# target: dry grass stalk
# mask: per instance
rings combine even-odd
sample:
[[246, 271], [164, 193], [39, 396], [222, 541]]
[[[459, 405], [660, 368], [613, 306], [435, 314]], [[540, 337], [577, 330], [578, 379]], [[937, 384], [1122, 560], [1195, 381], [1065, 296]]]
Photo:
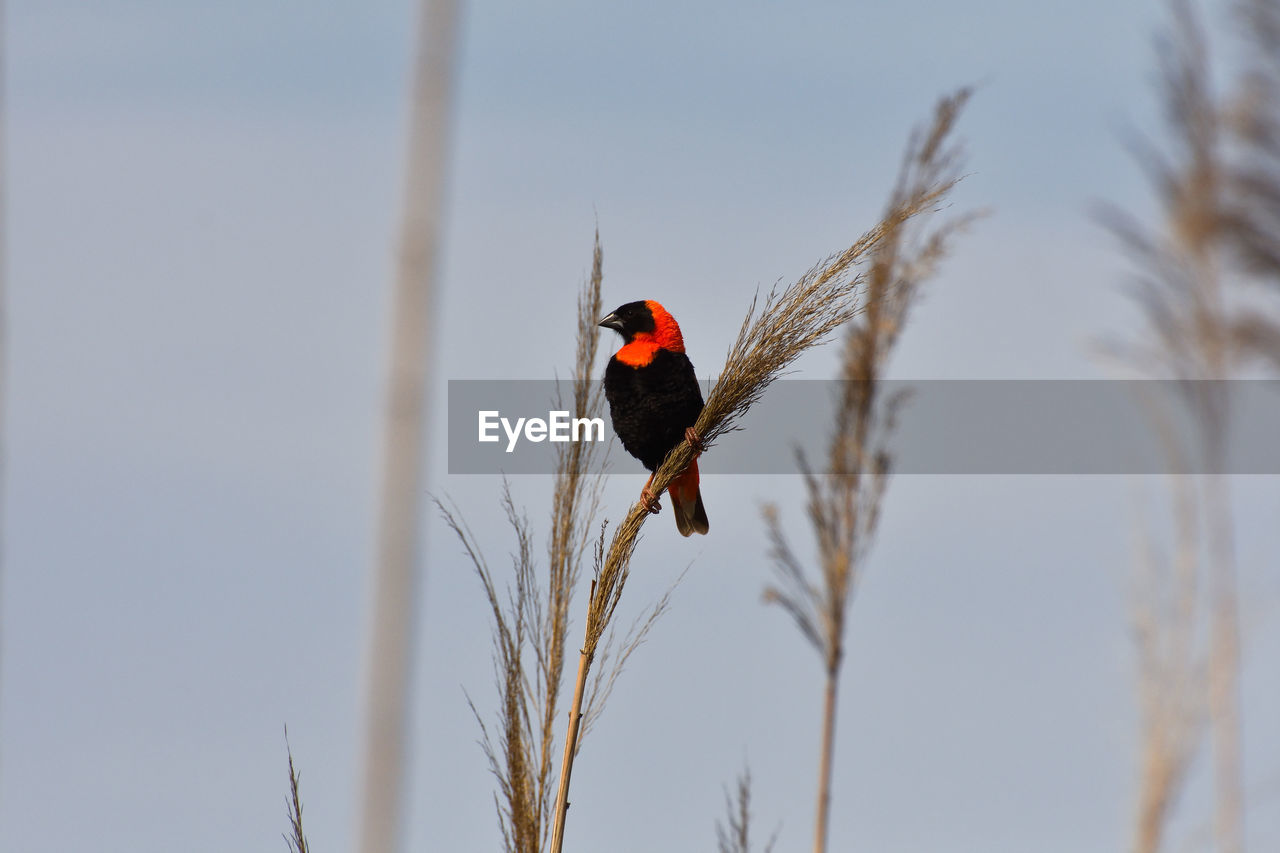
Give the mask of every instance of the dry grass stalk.
[[[861, 270], [866, 260], [891, 235], [911, 219], [940, 205], [958, 179], [949, 176], [905, 199], [888, 211], [883, 220], [848, 248], [820, 262], [787, 288], [769, 292], [762, 306], [754, 299], [728, 354], [721, 376], [711, 391], [695, 427], [707, 448], [732, 429], [777, 377], [804, 352], [822, 342], [862, 310], [861, 296], [865, 281]], [[631, 559], [642, 527], [650, 514], [638, 500], [615, 530], [608, 550], [602, 556], [588, 610], [585, 642], [580, 654], [579, 680], [586, 679], [602, 639], [610, 625], [628, 577]], [[551, 851], [561, 851], [575, 741], [580, 725], [581, 707], [572, 706], [556, 805]], [[674, 447], [652, 478], [650, 489], [658, 495], [686, 468], [694, 455], [686, 441]]]
[[[726, 816], [724, 823], [717, 821], [716, 829], [719, 853], [752, 853], [750, 838], [751, 808], [751, 779], [749, 768], [744, 768], [739, 776], [732, 797], [727, 790], [725, 794]], [[765, 845], [763, 853], [771, 853], [776, 845], [777, 832]]]
[[886, 446], [900, 398], [883, 398], [880, 384], [891, 353], [923, 282], [934, 273], [951, 237], [972, 218], [960, 218], [924, 233], [924, 220], [906, 221], [892, 215], [937, 187], [953, 185], [959, 173], [962, 149], [952, 140], [955, 124], [970, 94], [967, 88], [939, 101], [928, 129], [913, 135], [888, 204], [887, 229], [872, 250], [864, 308], [845, 336], [841, 373], [841, 391], [827, 455], [827, 475], [815, 473], [800, 453], [808, 497], [808, 513], [817, 543], [818, 573], [813, 579], [787, 542], [776, 505], [763, 508], [778, 583], [765, 589], [765, 601], [782, 606], [823, 659], [825, 683], [814, 850], [827, 850], [837, 698], [848, 607], [877, 527], [892, 464]]
[[[532, 526], [516, 507], [505, 484], [501, 504], [517, 543], [512, 555], [512, 580], [504, 589], [460, 513], [437, 502], [443, 517], [458, 537], [482, 584], [492, 615], [495, 676], [501, 701], [496, 723], [491, 727], [472, 703], [482, 734], [481, 743], [498, 784], [495, 800], [506, 850], [512, 853], [537, 853], [545, 848], [550, 833], [551, 797], [557, 783], [555, 768], [555, 722], [559, 713], [571, 599], [593, 540], [597, 541], [594, 557], [597, 571], [603, 552], [603, 527], [597, 537], [592, 526], [598, 511], [603, 480], [592, 472], [602, 465], [600, 444], [572, 441], [558, 449], [549, 532], [545, 583], [540, 576]], [[602, 252], [597, 232], [593, 249], [592, 272], [579, 297], [577, 316], [577, 345], [569, 404], [557, 399], [556, 407], [571, 409], [574, 417], [601, 417], [603, 394], [592, 373], [599, 340], [597, 321], [601, 314]], [[586, 705], [591, 713], [598, 713], [623, 665], [669, 602], [670, 592], [627, 635], [610, 639], [600, 652], [612, 665], [600, 669], [591, 690], [580, 681], [574, 699], [575, 710]]]
[[[603, 479], [589, 473], [597, 464], [599, 443], [569, 442], [558, 448], [558, 464], [553, 496], [552, 531], [549, 552], [548, 606], [542, 616], [542, 636], [537, 648], [547, 650], [539, 659], [539, 675], [545, 700], [541, 725], [540, 778], [545, 782], [550, 776], [561, 675], [563, 671], [570, 599], [581, 575], [581, 566], [592, 538], [589, 529], [599, 511]], [[575, 369], [572, 388], [574, 417], [599, 416], [603, 411], [603, 389], [592, 373], [600, 339], [598, 321], [602, 314], [603, 257], [597, 230], [594, 241], [592, 273], [578, 300]]]
[[542, 827], [536, 769], [539, 763], [531, 708], [536, 708], [527, 696], [532, 684], [528, 676], [525, 655], [531, 629], [529, 601], [536, 585], [532, 533], [527, 519], [516, 509], [505, 483], [501, 504], [516, 535], [517, 547], [512, 555], [515, 583], [503, 596], [490, 568], [471, 531], [456, 513], [436, 503], [447, 523], [459, 537], [482, 582], [493, 616], [494, 669], [500, 698], [497, 734], [493, 736], [473, 702], [471, 708], [482, 730], [481, 744], [500, 789], [494, 796], [505, 847], [511, 853], [536, 853], [540, 848]]
[[288, 741], [286, 726], [285, 735], [289, 774], [290, 790], [290, 798], [287, 802], [291, 833], [284, 835], [289, 849], [293, 853], [309, 853], [309, 846], [306, 839], [303, 827], [302, 816], [303, 809], [300, 798], [299, 789], [299, 775], [296, 771]]
[[1152, 536], [1144, 536], [1137, 566], [1133, 623], [1139, 659], [1139, 700], [1142, 719], [1139, 764], [1141, 781], [1132, 848], [1136, 853], [1156, 853], [1162, 848], [1167, 821], [1185, 783], [1188, 769], [1203, 735], [1204, 705], [1199, 685], [1204, 683], [1204, 661], [1194, 635], [1199, 623], [1199, 524], [1196, 499], [1185, 478], [1174, 477], [1171, 484], [1177, 540], [1172, 558], [1158, 553]]
[[398, 269], [394, 297], [376, 561], [373, 571], [373, 603], [369, 626], [362, 795], [358, 848], [363, 853], [394, 853], [398, 845], [402, 813], [406, 723], [418, 579], [426, 388], [429, 371], [430, 314], [443, 207], [450, 90], [458, 15], [458, 0], [423, 0], [419, 5], [419, 27], [412, 97]]
[[[1140, 152], [1162, 204], [1165, 222], [1153, 230], [1112, 211], [1110, 225], [1123, 240], [1140, 269], [1133, 291], [1147, 323], [1143, 341], [1123, 349], [1130, 362], [1149, 375], [1189, 381], [1184, 403], [1199, 427], [1197, 453], [1211, 472], [1225, 470], [1230, 409], [1221, 380], [1236, 376], [1253, 360], [1280, 366], [1280, 327], [1275, 312], [1257, 304], [1255, 283], [1280, 284], [1280, 5], [1274, 0], [1244, 0], [1235, 7], [1245, 23], [1249, 62], [1233, 97], [1219, 97], [1213, 90], [1210, 56], [1204, 29], [1186, 0], [1171, 0], [1172, 27], [1161, 43], [1162, 88], [1172, 149], [1167, 156], [1146, 145]], [[1193, 718], [1206, 695], [1207, 724], [1213, 751], [1214, 833], [1219, 851], [1235, 853], [1244, 849], [1244, 805], [1241, 762], [1239, 613], [1232, 511], [1228, 481], [1220, 473], [1194, 478], [1174, 477], [1172, 499], [1180, 539], [1173, 562], [1148, 559], [1140, 562], [1138, 583], [1145, 586], [1135, 607], [1143, 726], [1133, 850], [1146, 853], [1160, 849], [1167, 817], [1203, 735]], [[1190, 449], [1172, 448], [1164, 441], [1174, 463]]]
[[[441, 506], [445, 520], [458, 535], [484, 587], [493, 618], [495, 669], [502, 703], [498, 718], [499, 736], [493, 736], [477, 711], [482, 730], [482, 744], [499, 785], [497, 802], [506, 849], [512, 853], [536, 853], [544, 848], [548, 832], [549, 803], [554, 783], [555, 725], [560, 697], [570, 603], [592, 535], [591, 527], [599, 504], [601, 479], [589, 473], [599, 452], [597, 443], [571, 442], [559, 448], [550, 522], [546, 586], [538, 581], [532, 533], [528, 520], [517, 511], [506, 487], [501, 503], [518, 542], [513, 558], [515, 584], [504, 597], [473, 535], [457, 514]], [[577, 316], [577, 340], [571, 404], [574, 417], [599, 417], [602, 411], [602, 394], [591, 376], [599, 338], [596, 322], [601, 313], [602, 253], [597, 232], [593, 248], [592, 272], [580, 295]]]

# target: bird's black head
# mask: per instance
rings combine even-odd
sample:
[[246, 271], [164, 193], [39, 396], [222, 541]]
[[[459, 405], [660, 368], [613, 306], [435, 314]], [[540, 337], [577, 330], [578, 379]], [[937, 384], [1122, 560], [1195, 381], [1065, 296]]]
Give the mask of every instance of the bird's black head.
[[617, 331], [623, 338], [625, 343], [629, 343], [639, 334], [653, 334], [656, 328], [654, 313], [651, 309], [648, 301], [635, 301], [621, 306], [601, 320], [599, 325]]

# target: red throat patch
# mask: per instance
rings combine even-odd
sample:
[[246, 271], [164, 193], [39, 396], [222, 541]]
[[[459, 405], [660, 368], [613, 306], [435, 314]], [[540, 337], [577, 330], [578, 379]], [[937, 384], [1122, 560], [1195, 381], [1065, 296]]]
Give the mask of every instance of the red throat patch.
[[630, 343], [623, 346], [616, 354], [618, 361], [633, 367], [642, 367], [651, 364], [659, 348], [681, 353], [685, 352], [681, 330], [675, 320], [657, 301], [646, 300], [645, 304], [654, 318], [654, 332], [642, 332], [635, 335]]

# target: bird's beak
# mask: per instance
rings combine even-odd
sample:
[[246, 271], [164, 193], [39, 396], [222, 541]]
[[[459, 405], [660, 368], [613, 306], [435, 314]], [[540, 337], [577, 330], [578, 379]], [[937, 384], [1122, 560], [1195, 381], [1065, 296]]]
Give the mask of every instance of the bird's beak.
[[614, 313], [610, 313], [599, 322], [598, 326], [609, 328], [614, 330], [621, 334], [623, 333], [624, 325], [623, 321]]

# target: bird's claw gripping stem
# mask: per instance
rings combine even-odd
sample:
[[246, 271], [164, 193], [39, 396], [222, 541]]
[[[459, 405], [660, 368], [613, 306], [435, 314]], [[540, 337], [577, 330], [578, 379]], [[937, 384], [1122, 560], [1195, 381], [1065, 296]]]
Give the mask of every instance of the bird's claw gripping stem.
[[641, 501], [649, 513], [654, 514], [659, 514], [661, 507], [659, 498], [652, 493], [647, 487], [641, 492]]
[[695, 456], [699, 456], [706, 450], [701, 438], [692, 426], [686, 428], [685, 433], [685, 438]]
[[651, 514], [659, 514], [661, 507], [658, 496], [654, 495], [650, 488], [653, 480], [652, 473], [641, 492], [641, 502]]

